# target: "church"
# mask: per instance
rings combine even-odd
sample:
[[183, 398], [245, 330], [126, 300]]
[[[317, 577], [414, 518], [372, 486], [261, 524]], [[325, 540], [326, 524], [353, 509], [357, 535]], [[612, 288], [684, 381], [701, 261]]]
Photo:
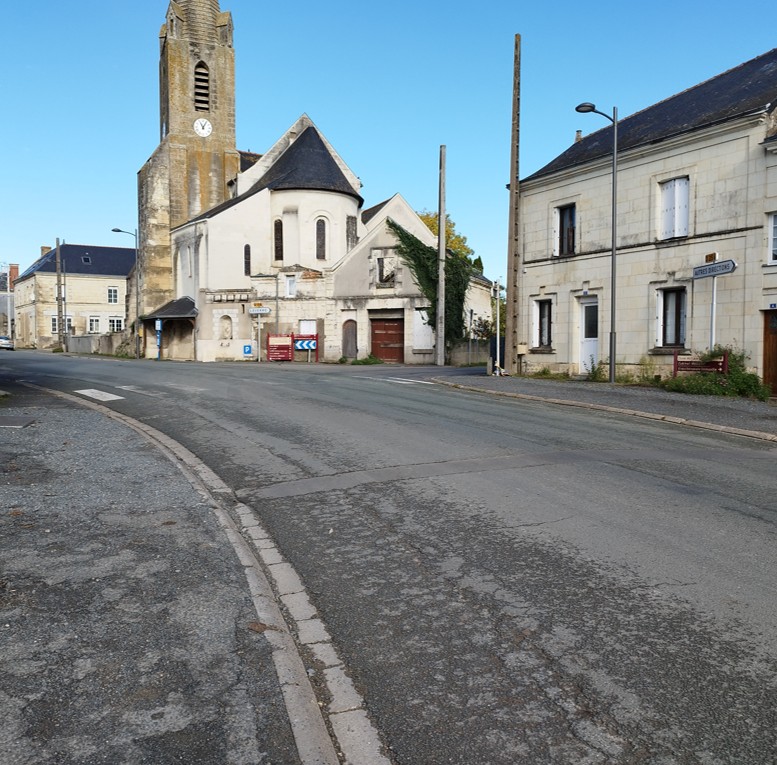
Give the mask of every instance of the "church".
[[[434, 363], [435, 335], [427, 320], [428, 302], [396, 252], [397, 240], [386, 224], [391, 219], [426, 244], [436, 248], [436, 238], [400, 194], [365, 209], [360, 181], [307, 115], [300, 116], [264, 155], [237, 151], [235, 127], [235, 62], [231, 13], [220, 10], [218, 0], [172, 0], [160, 33], [160, 144], [139, 172], [139, 245], [137, 295], [127, 303], [140, 317], [143, 357], [203, 361], [301, 359], [334, 362], [374, 356], [384, 361], [402, 363]], [[465, 306], [469, 320], [491, 316], [490, 282], [478, 275], [471, 282]]]

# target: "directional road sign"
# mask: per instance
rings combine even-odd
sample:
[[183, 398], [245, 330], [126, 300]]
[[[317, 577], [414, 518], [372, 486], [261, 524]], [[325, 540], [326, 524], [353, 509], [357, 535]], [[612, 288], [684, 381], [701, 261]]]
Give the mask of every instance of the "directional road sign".
[[295, 340], [295, 350], [316, 350], [317, 345], [317, 341], [314, 339], [309, 339], [307, 340]]
[[697, 267], [693, 269], [693, 278], [696, 279], [721, 275], [731, 273], [736, 269], [737, 265], [734, 260], [726, 260]]

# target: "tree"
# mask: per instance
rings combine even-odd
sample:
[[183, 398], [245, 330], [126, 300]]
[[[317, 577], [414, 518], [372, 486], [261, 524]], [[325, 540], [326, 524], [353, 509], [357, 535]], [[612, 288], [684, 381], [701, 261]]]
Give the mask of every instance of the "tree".
[[[446, 240], [446, 248], [454, 253], [471, 261], [474, 254], [474, 250], [468, 246], [466, 237], [458, 233], [455, 229], [455, 224], [448, 214], [446, 217], [446, 224], [445, 228]], [[437, 237], [439, 230], [439, 214], [436, 212], [424, 211], [418, 214], [421, 219], [432, 232]], [[482, 261], [479, 268], [482, 273]]]
[[[430, 304], [427, 314], [427, 324], [434, 327], [436, 323], [438, 277], [438, 252], [436, 248], [426, 245], [390, 218], [386, 223], [398, 239], [397, 254], [406, 263], [421, 291]], [[465, 335], [464, 306], [466, 294], [473, 271], [473, 267], [469, 257], [448, 249], [445, 268], [445, 344], [461, 339]]]

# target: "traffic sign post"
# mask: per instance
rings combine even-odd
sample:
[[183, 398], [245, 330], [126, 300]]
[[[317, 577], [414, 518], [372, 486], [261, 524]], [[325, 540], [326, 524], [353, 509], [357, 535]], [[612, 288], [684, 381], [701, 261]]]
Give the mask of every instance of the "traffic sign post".
[[693, 280], [704, 278], [712, 277], [712, 289], [710, 313], [710, 336], [709, 347], [711, 351], [715, 344], [716, 314], [716, 306], [717, 276], [733, 273], [736, 269], [737, 263], [732, 259], [716, 262], [717, 253], [713, 253], [709, 256], [707, 256], [708, 264], [693, 268]]

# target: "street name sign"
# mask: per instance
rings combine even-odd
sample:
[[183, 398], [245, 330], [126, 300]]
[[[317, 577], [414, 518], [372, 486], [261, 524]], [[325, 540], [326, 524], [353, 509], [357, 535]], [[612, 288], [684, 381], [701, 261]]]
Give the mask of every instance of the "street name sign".
[[737, 265], [734, 260], [726, 260], [697, 267], [693, 269], [693, 278], [696, 279], [721, 275], [731, 273], [736, 269]]
[[266, 315], [271, 313], [271, 308], [267, 307], [249, 307], [247, 312], [251, 315]]

